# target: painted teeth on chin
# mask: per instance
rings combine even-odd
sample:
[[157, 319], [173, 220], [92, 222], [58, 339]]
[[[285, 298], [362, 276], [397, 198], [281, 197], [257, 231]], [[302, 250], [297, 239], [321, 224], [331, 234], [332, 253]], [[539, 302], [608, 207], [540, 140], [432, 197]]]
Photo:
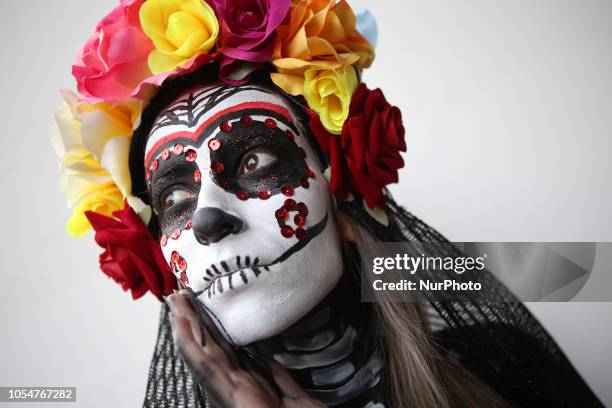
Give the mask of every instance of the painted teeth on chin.
[[[209, 268], [205, 269], [206, 275], [202, 278], [207, 284], [205, 291], [209, 298], [216, 293], [222, 293], [226, 289], [233, 290], [233, 277], [237, 272], [244, 284], [248, 284], [249, 278], [257, 278], [260, 276], [262, 267], [266, 271], [270, 270], [268, 266], [258, 267], [260, 261], [257, 256], [251, 262], [251, 258], [248, 254], [243, 258], [240, 255], [236, 256], [234, 273], [229, 265], [226, 261], [219, 262], [220, 268], [215, 264], [211, 264]], [[252, 271], [252, 276], [248, 276], [247, 271]], [[225, 281], [227, 281], [227, 285], [225, 286]], [[219, 270], [223, 269], [224, 273]]]
[[[222, 261], [219, 263], [220, 267], [215, 264], [211, 264], [209, 268], [205, 269], [205, 273], [211, 278], [215, 278], [215, 275], [227, 275], [232, 270], [229, 264], [225, 261]], [[251, 259], [248, 255], [244, 257], [244, 267], [257, 267], [260, 261], [258, 257], [253, 258], [255, 259], [251, 263]], [[242, 261], [241, 263], [242, 258], [239, 254], [236, 258], [234, 271], [230, 273], [232, 274], [236, 272], [243, 268]], [[212, 280], [205, 277], [204, 278], [205, 280], [210, 281]], [[219, 270], [223, 269], [224, 273]], [[268, 270], [266, 266], [263, 267]]]
[[[204, 276], [203, 279], [208, 283], [208, 287], [199, 293], [206, 293], [209, 299], [210, 298], [217, 293], [222, 293], [226, 290], [234, 290], [233, 283], [233, 277], [237, 273], [244, 284], [248, 284], [250, 280], [257, 278], [261, 275], [261, 267], [254, 267], [250, 268], [244, 268], [236, 272], [219, 277], [213, 281]], [[263, 270], [269, 271], [268, 267], [264, 265]]]

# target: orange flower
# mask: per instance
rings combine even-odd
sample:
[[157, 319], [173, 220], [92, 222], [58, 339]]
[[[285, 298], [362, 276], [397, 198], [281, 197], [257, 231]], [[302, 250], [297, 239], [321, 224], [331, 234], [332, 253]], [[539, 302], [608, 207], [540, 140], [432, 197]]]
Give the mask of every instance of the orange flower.
[[374, 57], [374, 50], [370, 43], [356, 30], [355, 14], [345, 0], [293, 0], [289, 17], [278, 29], [273, 58], [273, 62], [278, 72], [272, 76], [275, 83], [286, 91], [294, 95], [302, 93], [298, 79], [308, 69], [313, 67], [333, 69], [348, 65], [354, 65], [362, 69], [370, 66]]

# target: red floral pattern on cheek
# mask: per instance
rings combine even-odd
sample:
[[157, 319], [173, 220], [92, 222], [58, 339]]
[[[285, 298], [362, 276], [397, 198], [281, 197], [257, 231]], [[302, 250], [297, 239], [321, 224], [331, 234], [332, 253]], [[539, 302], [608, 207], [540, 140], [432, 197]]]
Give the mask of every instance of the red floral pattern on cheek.
[[[275, 217], [280, 228], [280, 234], [286, 238], [291, 238], [294, 234], [300, 241], [306, 237], [304, 226], [307, 224], [308, 209], [307, 205], [302, 202], [297, 203], [294, 199], [289, 198], [285, 200], [282, 207], [281, 207], [275, 211]], [[294, 226], [289, 225], [289, 219], [292, 212], [298, 212], [292, 219]]]
[[172, 251], [169, 264], [172, 271], [178, 278], [184, 286], [189, 285], [189, 281], [187, 275], [187, 262], [184, 257], [180, 255], [180, 254], [177, 250]]

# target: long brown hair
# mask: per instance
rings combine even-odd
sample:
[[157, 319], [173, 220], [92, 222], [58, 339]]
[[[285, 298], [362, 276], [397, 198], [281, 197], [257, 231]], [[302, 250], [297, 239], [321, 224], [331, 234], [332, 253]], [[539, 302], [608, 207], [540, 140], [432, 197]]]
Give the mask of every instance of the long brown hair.
[[[423, 305], [415, 302], [393, 302], [384, 291], [377, 291], [373, 294], [376, 298], [372, 308], [375, 336], [379, 342], [379, 346], [387, 356], [385, 372], [383, 378], [383, 394], [387, 405], [394, 408], [436, 408], [509, 407], [509, 405], [491, 389], [462, 367], [445, 360], [435, 349], [428, 318]], [[375, 239], [370, 233], [351, 221], [354, 237], [358, 248], [367, 248]]]

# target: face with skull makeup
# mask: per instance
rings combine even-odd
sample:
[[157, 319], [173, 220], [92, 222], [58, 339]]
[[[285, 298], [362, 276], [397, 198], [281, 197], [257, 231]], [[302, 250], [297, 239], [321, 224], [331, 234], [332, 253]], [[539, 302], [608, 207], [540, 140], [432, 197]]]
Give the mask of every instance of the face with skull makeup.
[[145, 151], [146, 179], [153, 207], [159, 219], [162, 250], [178, 279], [194, 290], [221, 331], [235, 345], [244, 345], [276, 335], [297, 321], [324, 298], [337, 283], [342, 273], [340, 241], [334, 220], [333, 202], [316, 152], [309, 143], [303, 121], [299, 121], [294, 105], [280, 92], [262, 85], [229, 86], [209, 83], [186, 92], [158, 116], [149, 135]]

